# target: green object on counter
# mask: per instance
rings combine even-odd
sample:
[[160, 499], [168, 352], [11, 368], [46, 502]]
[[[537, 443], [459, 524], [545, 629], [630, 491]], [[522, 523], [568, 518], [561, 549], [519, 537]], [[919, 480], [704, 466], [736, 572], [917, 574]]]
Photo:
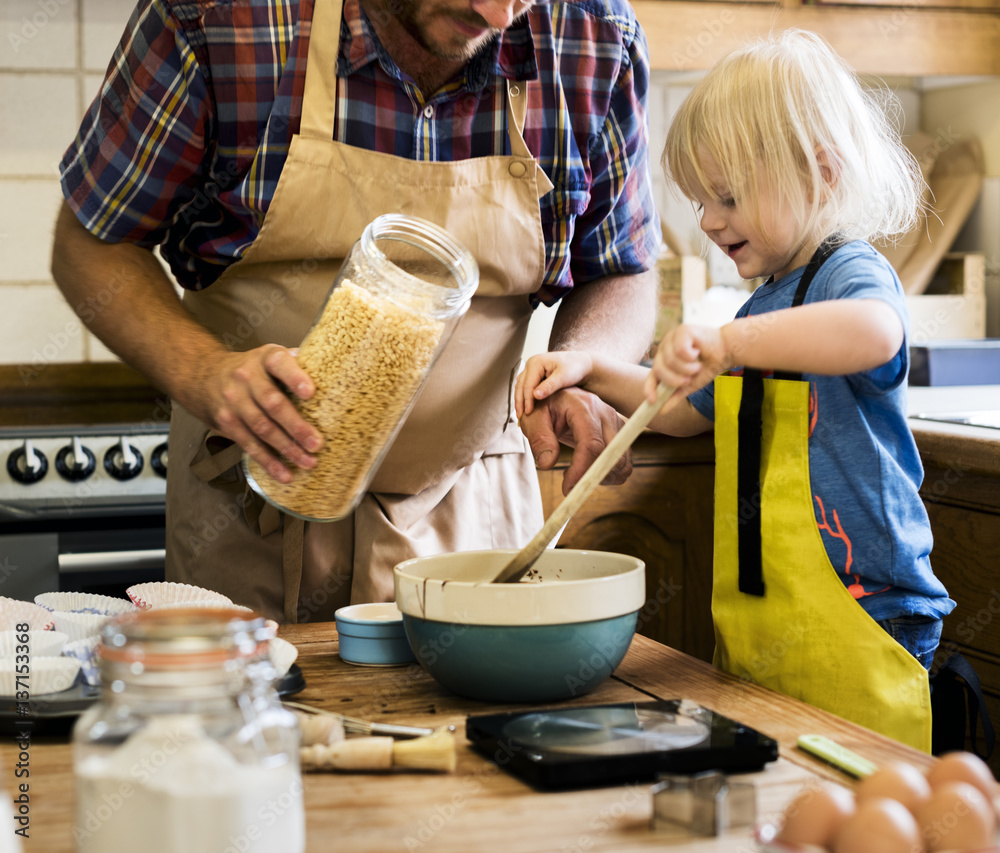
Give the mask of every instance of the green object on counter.
[[870, 775], [877, 769], [877, 765], [840, 745], [828, 738], [818, 735], [803, 735], [798, 738], [797, 744], [799, 748], [821, 759], [854, 777], [860, 779]]

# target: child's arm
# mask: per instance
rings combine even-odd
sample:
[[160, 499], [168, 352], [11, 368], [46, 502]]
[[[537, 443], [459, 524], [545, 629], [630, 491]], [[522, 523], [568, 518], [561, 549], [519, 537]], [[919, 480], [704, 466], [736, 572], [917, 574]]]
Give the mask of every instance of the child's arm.
[[647, 399], [654, 400], [656, 381], [674, 385], [688, 394], [708, 383], [715, 375], [736, 366], [827, 375], [845, 375], [872, 369], [890, 361], [900, 349], [904, 339], [904, 328], [900, 317], [890, 305], [877, 299], [850, 300], [844, 299], [820, 302], [735, 320], [719, 329], [690, 326], [680, 326], [661, 343], [644, 390]]
[[[518, 418], [532, 411], [535, 400], [544, 399], [562, 388], [577, 385], [593, 393], [622, 413], [629, 415], [642, 403], [644, 382], [650, 370], [639, 365], [592, 353], [556, 351], [530, 357], [517, 380], [515, 388], [515, 407]], [[694, 409], [690, 402], [686, 400], [681, 403], [668, 403], [663, 412], [650, 422], [650, 428], [670, 435], [687, 436], [699, 434], [711, 428], [712, 423]]]

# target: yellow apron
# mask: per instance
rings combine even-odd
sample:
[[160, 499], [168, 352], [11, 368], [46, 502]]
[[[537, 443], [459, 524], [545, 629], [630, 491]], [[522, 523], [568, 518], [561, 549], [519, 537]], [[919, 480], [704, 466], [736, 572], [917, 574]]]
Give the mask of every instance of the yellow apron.
[[543, 523], [537, 475], [530, 451], [512, 416], [511, 389], [531, 312], [528, 295], [540, 286], [546, 257], [538, 200], [552, 186], [527, 149], [522, 133], [526, 104], [524, 84], [508, 83], [505, 91], [511, 154], [451, 162], [419, 162], [355, 148], [335, 141], [339, 82], [335, 74], [342, 0], [317, 0], [311, 27], [300, 133], [294, 136], [272, 201], [255, 242], [210, 288], [183, 296], [188, 309], [232, 349], [244, 351], [268, 342], [297, 347], [313, 321], [346, 254], [371, 219], [388, 212], [412, 214], [438, 223], [469, 248], [480, 266], [480, 284], [467, 315], [460, 322], [354, 516], [328, 524], [307, 524], [280, 514], [249, 491], [235, 466], [241, 451], [177, 405], [172, 414], [167, 503], [167, 578], [216, 589], [281, 621], [324, 621], [343, 603], [393, 598], [392, 566], [412, 556], [482, 548], [521, 548]]
[[[716, 637], [715, 664], [730, 673], [807, 702], [926, 752], [931, 751], [931, 718], [928, 674], [924, 667], [872, 619], [846, 589], [829, 560], [814, 513], [809, 470], [809, 382], [781, 378], [760, 380], [745, 370], [743, 377], [721, 376], [715, 380], [716, 481], [714, 574], [712, 608]], [[740, 418], [741, 405], [752, 400], [758, 380], [764, 388], [759, 415]], [[759, 492], [740, 487], [742, 456], [745, 474], [758, 481]], [[753, 450], [755, 436], [761, 452]]]

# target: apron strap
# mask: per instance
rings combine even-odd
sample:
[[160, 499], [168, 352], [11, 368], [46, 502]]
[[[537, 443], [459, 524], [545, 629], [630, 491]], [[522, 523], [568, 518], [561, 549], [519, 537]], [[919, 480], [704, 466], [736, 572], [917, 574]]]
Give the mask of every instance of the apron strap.
[[303, 519], [283, 513], [282, 565], [284, 588], [284, 613], [286, 622], [293, 624], [297, 622], [297, 612], [303, 564], [305, 523]]
[[[939, 756], [947, 752], [966, 749], [966, 733], [970, 736], [972, 752], [984, 760], [988, 760], [993, 752], [995, 736], [978, 675], [968, 660], [959, 653], [953, 653], [930, 678], [932, 715], [932, 754]], [[983, 723], [984, 750], [980, 751], [977, 732], [979, 719]], [[968, 715], [968, 730], [963, 717], [967, 707]]]
[[[839, 235], [832, 235], [822, 242], [810, 260], [794, 295], [791, 307], [798, 307], [803, 304], [809, 287], [816, 273], [829, 256], [846, 241]], [[801, 380], [801, 373], [785, 372], [774, 372], [774, 378], [779, 379]], [[774, 281], [772, 277], [767, 283]]]
[[738, 417], [737, 494], [738, 544], [738, 588], [742, 593], [763, 597], [765, 589], [762, 573], [761, 490], [760, 473], [762, 425], [762, 408], [764, 395], [763, 376], [760, 370], [744, 368], [742, 382], [742, 393]]
[[241, 463], [242, 449], [238, 444], [233, 443], [226, 447], [210, 454], [191, 463], [190, 468], [193, 474], [204, 482], [210, 482]]
[[[243, 481], [242, 505], [244, 518], [250, 528], [261, 537], [267, 536], [284, 524], [284, 536], [282, 542], [282, 554], [284, 590], [284, 608], [286, 620], [294, 623], [300, 586], [304, 536], [304, 522], [300, 519], [287, 516], [271, 504], [266, 502]], [[209, 483], [224, 478], [235, 482], [241, 478], [239, 474], [243, 451], [240, 446], [216, 432], [210, 430], [202, 440], [202, 444], [190, 465], [191, 472], [202, 482]]]
[[523, 131], [527, 108], [527, 95], [525, 82], [506, 80], [507, 101], [508, 135], [512, 154], [516, 156], [531, 159], [535, 165], [535, 175], [538, 199], [553, 189], [554, 185], [548, 177], [530, 151], [523, 137]]
[[338, 59], [343, 0], [314, 0], [312, 19], [310, 25], [305, 79], [300, 126], [300, 135], [327, 139], [331, 138], [335, 114], [337, 75], [333, 75], [332, 87], [328, 85], [327, 74], [308, 74], [308, 66], [336, 69]]
[[[336, 107], [339, 79], [335, 72], [331, 87], [326, 75], [306, 74], [299, 134], [325, 139], [330, 139], [337, 118]], [[318, 66], [336, 68], [339, 52], [343, 0], [315, 0], [312, 20], [310, 24], [307, 66], [314, 63]], [[524, 141], [523, 132], [527, 109], [526, 87], [524, 83], [507, 79], [506, 83], [508, 131], [512, 155], [528, 158], [535, 162], [535, 177], [539, 199], [553, 189], [554, 185], [537, 162]]]
[[[765, 596], [765, 584], [762, 574], [761, 471], [762, 411], [764, 395], [763, 373], [754, 368], [743, 368], [742, 393], [738, 417], [737, 483], [738, 585], [740, 592], [757, 596]], [[808, 263], [793, 299], [792, 308], [803, 304], [809, 287], [818, 270], [827, 259], [844, 241], [837, 235], [833, 235], [822, 242]], [[775, 372], [774, 378], [801, 381], [801, 373]]]

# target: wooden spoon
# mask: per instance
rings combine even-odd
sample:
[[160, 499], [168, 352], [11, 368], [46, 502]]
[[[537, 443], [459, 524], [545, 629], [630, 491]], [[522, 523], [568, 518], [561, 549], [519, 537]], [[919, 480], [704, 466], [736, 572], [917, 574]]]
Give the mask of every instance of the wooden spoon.
[[655, 403], [644, 400], [624, 425], [603, 450], [566, 497], [547, 519], [540, 531], [493, 579], [493, 583], [518, 582], [541, 555], [551, 541], [601, 482], [650, 421], [661, 409], [675, 389], [659, 384]]

